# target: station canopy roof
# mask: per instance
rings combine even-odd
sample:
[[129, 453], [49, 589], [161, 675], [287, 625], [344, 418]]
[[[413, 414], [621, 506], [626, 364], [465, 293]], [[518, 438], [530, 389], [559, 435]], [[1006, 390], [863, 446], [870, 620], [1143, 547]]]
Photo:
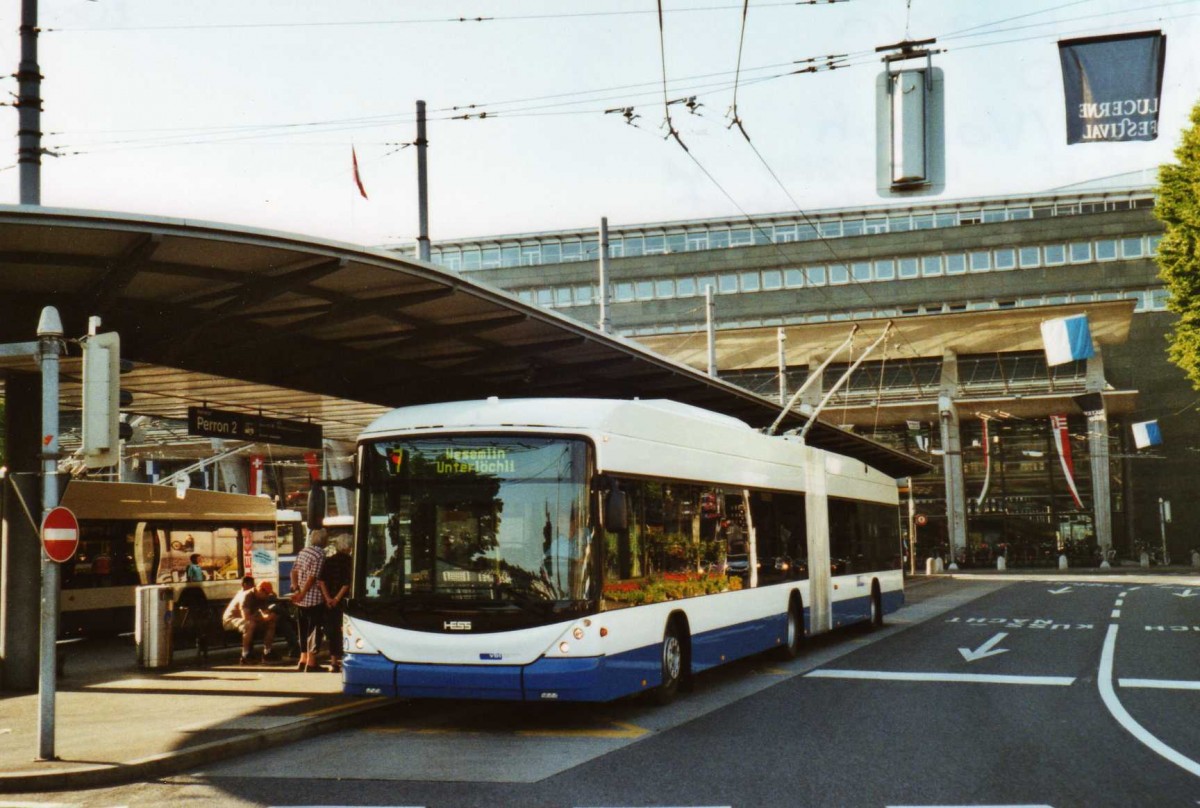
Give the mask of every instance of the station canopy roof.
[[[439, 268], [360, 246], [232, 226], [133, 215], [0, 205], [0, 344], [33, 341], [42, 307], [58, 308], [68, 338], [85, 335], [89, 316], [100, 316], [103, 330], [120, 333], [122, 357], [135, 363], [121, 383], [135, 397], [127, 412], [182, 420], [191, 405], [321, 423], [328, 438], [352, 440], [369, 421], [390, 408], [438, 401], [555, 396], [668, 398], [737, 417], [758, 428], [774, 422], [780, 408], [774, 402], [616, 337]], [[828, 424], [818, 422], [809, 433], [809, 444], [858, 458], [896, 477], [925, 472], [926, 463]], [[62, 409], [79, 409], [79, 360], [67, 359], [63, 368]], [[28, 357], [0, 357], [0, 368], [33, 370]], [[780, 429], [802, 426], [805, 417], [790, 413]]]

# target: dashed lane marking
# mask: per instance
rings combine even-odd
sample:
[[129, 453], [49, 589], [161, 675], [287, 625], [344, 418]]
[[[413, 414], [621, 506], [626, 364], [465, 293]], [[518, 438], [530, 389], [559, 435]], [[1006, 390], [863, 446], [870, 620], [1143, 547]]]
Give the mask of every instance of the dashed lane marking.
[[1131, 678], [1123, 678], [1118, 680], [1118, 684], [1123, 688], [1138, 688], [1180, 690], [1195, 690], [1200, 691], [1200, 681], [1174, 680], [1162, 680]]
[[649, 733], [649, 730], [624, 722], [612, 722], [617, 729], [594, 729], [590, 728], [576, 729], [556, 729], [518, 730], [514, 734], [524, 737], [545, 737], [568, 738], [572, 737], [589, 738], [624, 738], [629, 739], [641, 737]]
[[382, 702], [389, 700], [383, 696], [357, 700], [348, 703], [338, 704], [304, 713], [303, 717], [313, 717], [326, 714], [338, 712], [374, 703]]
[[865, 671], [825, 669], [806, 673], [805, 678], [822, 678], [860, 680], [998, 684], [1049, 686], [1070, 686], [1076, 681], [1073, 677], [1011, 675], [969, 674], [942, 672], [919, 672]]
[[449, 727], [375, 727], [367, 730], [379, 734], [448, 735], [503, 735], [532, 738], [626, 739], [636, 739], [649, 734], [650, 730], [625, 722], [612, 722], [610, 726], [601, 727], [549, 728], [544, 729], [512, 730], [461, 729]]

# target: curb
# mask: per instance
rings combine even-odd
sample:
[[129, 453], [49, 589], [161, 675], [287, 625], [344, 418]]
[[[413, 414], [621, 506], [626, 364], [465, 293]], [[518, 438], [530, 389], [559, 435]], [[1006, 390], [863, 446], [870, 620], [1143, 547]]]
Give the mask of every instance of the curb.
[[0, 772], [0, 793], [75, 790], [117, 785], [175, 774], [186, 768], [208, 764], [249, 753], [280, 746], [360, 724], [360, 715], [379, 708], [391, 699], [380, 697], [351, 703], [331, 714], [298, 717], [295, 721], [275, 727], [248, 732], [229, 738], [150, 756], [123, 763], [91, 765], [76, 768], [45, 771]]

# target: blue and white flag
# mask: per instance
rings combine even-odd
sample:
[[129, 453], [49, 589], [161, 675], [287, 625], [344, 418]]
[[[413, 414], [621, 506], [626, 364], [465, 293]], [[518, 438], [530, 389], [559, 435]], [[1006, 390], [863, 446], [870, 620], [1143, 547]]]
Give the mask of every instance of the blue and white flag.
[[1140, 449], [1152, 446], [1161, 445], [1163, 441], [1160, 429], [1156, 420], [1141, 422], [1132, 424], [1133, 435], [1136, 448]]
[[1041, 322], [1041, 331], [1048, 365], [1053, 366], [1093, 357], [1094, 352], [1087, 315], [1081, 314], [1068, 317]]

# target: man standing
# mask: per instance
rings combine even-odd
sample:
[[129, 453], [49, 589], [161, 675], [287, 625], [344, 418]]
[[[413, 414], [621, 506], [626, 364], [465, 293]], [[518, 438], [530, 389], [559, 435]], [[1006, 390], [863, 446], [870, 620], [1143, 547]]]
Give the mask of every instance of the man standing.
[[250, 659], [255, 634], [259, 627], [263, 627], [263, 663], [269, 663], [279, 659], [271, 652], [276, 628], [276, 618], [274, 614], [265, 610], [256, 593], [254, 577], [247, 576], [242, 579], [242, 590], [230, 601], [223, 615], [223, 625], [225, 629], [239, 632], [242, 637], [242, 649], [240, 664], [245, 665], [252, 664]]
[[299, 629], [300, 654], [297, 669], [305, 672], [317, 670], [317, 655], [319, 648], [319, 633], [322, 625], [325, 601], [317, 581], [325, 560], [326, 530], [317, 528], [311, 531], [306, 545], [298, 554], [292, 570], [291, 587], [293, 605], [297, 606]]

